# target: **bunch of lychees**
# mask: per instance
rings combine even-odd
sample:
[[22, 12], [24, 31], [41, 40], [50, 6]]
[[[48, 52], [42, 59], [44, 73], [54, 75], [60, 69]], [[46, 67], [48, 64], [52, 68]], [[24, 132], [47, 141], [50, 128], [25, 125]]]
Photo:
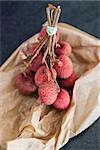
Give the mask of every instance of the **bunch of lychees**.
[[[68, 107], [70, 103], [70, 96], [67, 90], [67, 89], [72, 88], [74, 84], [77, 77], [74, 71], [73, 70], [73, 65], [71, 60], [69, 57], [71, 53], [72, 49], [69, 43], [62, 41], [59, 40], [60, 33], [57, 30], [56, 34], [52, 35], [48, 35], [46, 31], [48, 30], [46, 30], [47, 26], [43, 27], [38, 37], [38, 42], [33, 44], [29, 44], [27, 47], [27, 51], [24, 51], [26, 52], [21, 51], [21, 55], [23, 59], [23, 63], [27, 66], [24, 72], [22, 72], [16, 76], [16, 85], [19, 90], [22, 94], [27, 94], [25, 95], [31, 94], [38, 90], [38, 94], [42, 102], [46, 105], [52, 105], [56, 108], [62, 110], [68, 108]], [[47, 12], [48, 21], [48, 25], [51, 27], [56, 27], [60, 14], [61, 10], [59, 6], [57, 8], [51, 5], [49, 5], [46, 10]]]

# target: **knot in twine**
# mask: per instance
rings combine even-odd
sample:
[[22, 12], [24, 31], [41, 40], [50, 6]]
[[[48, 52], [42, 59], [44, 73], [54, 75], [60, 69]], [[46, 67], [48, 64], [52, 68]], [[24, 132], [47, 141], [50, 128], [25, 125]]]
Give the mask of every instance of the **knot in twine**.
[[47, 26], [46, 30], [47, 34], [51, 36], [55, 34], [56, 34], [57, 30], [57, 27], [55, 27]]

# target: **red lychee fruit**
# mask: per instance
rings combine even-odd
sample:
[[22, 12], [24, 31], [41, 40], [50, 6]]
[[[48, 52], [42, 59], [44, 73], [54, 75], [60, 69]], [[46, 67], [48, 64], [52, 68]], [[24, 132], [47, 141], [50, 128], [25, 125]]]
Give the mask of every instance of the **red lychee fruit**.
[[69, 78], [65, 79], [60, 79], [60, 81], [59, 82], [61, 87], [65, 88], [69, 88], [73, 87], [76, 80], [77, 80], [77, 76], [75, 72], [73, 70], [73, 72]]
[[32, 62], [31, 69], [32, 71], [36, 71], [38, 69], [42, 62], [42, 53], [40, 52], [37, 56]]
[[63, 110], [68, 108], [70, 103], [70, 98], [69, 94], [65, 89], [61, 89], [59, 94], [58, 95], [56, 100], [53, 104], [54, 107], [60, 110]]
[[65, 55], [61, 55], [58, 57], [58, 61], [56, 63], [55, 61], [54, 68], [56, 69], [58, 77], [66, 79], [67, 78], [72, 74], [73, 70], [73, 65], [71, 59]]
[[55, 53], [58, 55], [65, 55], [69, 56], [71, 53], [72, 49], [69, 43], [65, 42], [66, 41], [63, 41], [59, 42], [60, 46], [56, 48], [55, 49]]
[[45, 65], [43, 65], [39, 67], [35, 74], [34, 81], [35, 79], [35, 83], [38, 87], [39, 86], [45, 82], [48, 81], [48, 74], [50, 78], [49, 80], [52, 81], [54, 81], [54, 79], [56, 79], [57, 74], [55, 68], [54, 70], [53, 68], [54, 78], [53, 80], [53, 75], [51, 74], [51, 70], [49, 69], [48, 71]]
[[37, 88], [34, 82], [31, 77], [29, 77], [26, 73], [25, 75], [22, 73], [21, 73], [17, 75], [15, 79], [16, 87], [18, 88], [19, 92], [25, 95], [31, 94], [35, 92]]
[[51, 79], [51, 73], [49, 69], [48, 71], [45, 65], [43, 65], [39, 67], [35, 74], [34, 81], [35, 79], [35, 83], [38, 87], [39, 86], [48, 80], [48, 72]]
[[57, 85], [54, 83], [56, 82], [48, 81], [46, 82], [43, 83], [43, 85], [42, 83], [38, 89], [38, 93], [41, 99], [46, 105], [50, 105], [54, 103], [57, 97], [58, 93]]
[[[46, 32], [46, 26], [44, 26], [39, 34], [38, 40], [39, 40], [45, 36]], [[57, 32], [56, 35], [56, 40], [58, 43], [59, 39], [59, 32]]]

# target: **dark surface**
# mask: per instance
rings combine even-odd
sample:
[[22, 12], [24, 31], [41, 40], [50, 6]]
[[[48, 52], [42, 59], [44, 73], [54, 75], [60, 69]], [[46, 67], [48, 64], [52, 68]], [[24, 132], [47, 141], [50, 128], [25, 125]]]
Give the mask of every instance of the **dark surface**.
[[[0, 30], [0, 34], [1, 38], [0, 43], [1, 63], [3, 63], [12, 53], [22, 42], [30, 37], [34, 34], [40, 31], [42, 23], [46, 22], [45, 8], [47, 4], [47, 2], [41, 1], [43, 2], [37, 1], [39, 2], [0, 2], [1, 10], [0, 20], [1, 20]], [[59, 2], [53, 2], [51, 3], [59, 4], [61, 5], [62, 11], [60, 21], [63, 22], [71, 24], [82, 30], [87, 32], [99, 38], [100, 38], [99, 22], [100, 18], [99, 10], [100, 8], [100, 2], [95, 2], [91, 1], [85, 2], [86, 1], [78, 2], [73, 2], [75, 1], [67, 2], [61, 2], [57, 1]], [[88, 129], [87, 130], [76, 137], [70, 140], [70, 141], [66, 146], [61, 149], [64, 150], [99, 150], [100, 148], [100, 142], [99, 144], [100, 134], [99, 135], [100, 130], [99, 126], [100, 124], [100, 120], [98, 120]]]

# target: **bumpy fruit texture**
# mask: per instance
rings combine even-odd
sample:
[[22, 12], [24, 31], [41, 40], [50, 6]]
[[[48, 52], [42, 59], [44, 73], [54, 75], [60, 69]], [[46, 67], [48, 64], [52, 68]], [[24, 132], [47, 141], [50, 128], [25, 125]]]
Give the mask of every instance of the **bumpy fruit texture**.
[[55, 69], [53, 69], [54, 77], [55, 78], [53, 78], [50, 68], [48, 71], [45, 65], [43, 65], [39, 67], [35, 74], [34, 81], [35, 79], [35, 83], [38, 87], [39, 86], [45, 82], [48, 81], [48, 75], [50, 78], [49, 80], [51, 81], [55, 81], [53, 80], [56, 79], [57, 74]]
[[53, 104], [55, 101], [57, 97], [58, 93], [57, 87], [55, 83], [51, 81], [46, 81], [48, 82], [44, 82], [38, 89], [38, 93], [40, 97], [44, 104], [49, 105]]
[[47, 69], [45, 65], [41, 65], [43, 66], [40, 66], [36, 72], [34, 79], [35, 80], [35, 84], [38, 86], [39, 86], [48, 80], [48, 72], [51, 79], [51, 73], [49, 69], [47, 72]]
[[32, 62], [31, 69], [32, 71], [36, 71], [39, 67], [41, 65], [42, 59], [42, 53], [40, 52], [37, 56]]
[[59, 44], [60, 46], [56, 48], [55, 49], [55, 53], [58, 55], [65, 55], [69, 56], [70, 55], [72, 50], [70, 44], [64, 41], [63, 41], [59, 42]]
[[[45, 36], [46, 32], [46, 26], [44, 26], [39, 34], [38, 40], [39, 38], [39, 40]], [[59, 39], [59, 32], [57, 32], [56, 35], [56, 40], [58, 43]]]
[[25, 95], [31, 94], [35, 92], [37, 88], [35, 84], [34, 83], [34, 82], [31, 77], [30, 77], [26, 74], [24, 75], [23, 73], [19, 73], [21, 74], [17, 75], [15, 81], [17, 89], [18, 87], [19, 92]]
[[60, 110], [63, 110], [68, 108], [70, 103], [70, 98], [69, 94], [65, 89], [61, 89], [60, 93], [58, 95], [56, 100], [53, 105], [54, 107]]
[[61, 87], [65, 88], [69, 88], [73, 87], [76, 80], [77, 80], [77, 76], [75, 72], [73, 70], [73, 72], [69, 78], [65, 79], [60, 79], [60, 81], [59, 82]]
[[70, 59], [70, 58], [65, 55], [60, 55], [58, 58], [58, 63], [57, 61], [54, 65], [55, 70], [56, 69], [58, 77], [66, 79], [67, 78], [72, 74], [73, 70], [73, 65]]

